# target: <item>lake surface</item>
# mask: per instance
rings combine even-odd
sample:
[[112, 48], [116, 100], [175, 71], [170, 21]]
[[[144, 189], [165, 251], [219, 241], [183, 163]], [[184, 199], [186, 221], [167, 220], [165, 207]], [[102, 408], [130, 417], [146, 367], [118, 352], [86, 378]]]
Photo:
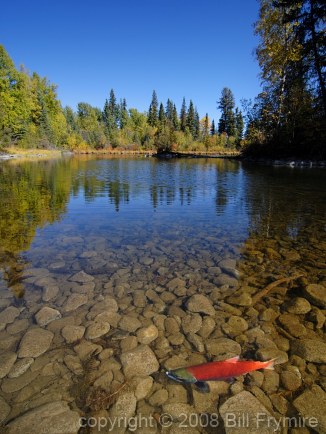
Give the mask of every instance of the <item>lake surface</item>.
[[[5, 367], [0, 371], [1, 393], [4, 409], [2, 419], [16, 432], [25, 412], [29, 411], [31, 421], [40, 405], [58, 402], [69, 405], [63, 412], [69, 426], [75, 427], [77, 414], [88, 418], [97, 416], [99, 412], [108, 420], [125, 408], [124, 416], [155, 415], [151, 432], [160, 432], [159, 414], [170, 413], [172, 427], [177, 428], [180, 421], [173, 412], [177, 404], [185, 416], [203, 414], [213, 415], [206, 426], [196, 418], [194, 432], [211, 432], [216, 417], [221, 432], [226, 429], [222, 403], [246, 391], [250, 392], [266, 410], [285, 417], [292, 409], [293, 400], [313, 384], [320, 385], [325, 370], [320, 364], [323, 356], [314, 356], [292, 346], [301, 339], [323, 342], [326, 303], [321, 289], [326, 283], [325, 262], [326, 170], [255, 166], [235, 161], [215, 159], [182, 159], [175, 161], [160, 161], [153, 158], [106, 158], [76, 157], [33, 162], [9, 161], [0, 163], [0, 345]], [[244, 358], [265, 360], [278, 358], [276, 371], [261, 371], [261, 377], [252, 375], [242, 376], [233, 385], [223, 382], [212, 383], [210, 393], [204, 396], [166, 378], [164, 370], [231, 357], [240, 354]], [[265, 297], [253, 304], [253, 296], [273, 281], [284, 277], [295, 278], [278, 286]], [[297, 383], [288, 385], [284, 371], [297, 375]], [[317, 295], [308, 289], [310, 284], [318, 285]], [[31, 348], [29, 340], [40, 342], [40, 348]], [[93, 432], [87, 422], [80, 432]]]

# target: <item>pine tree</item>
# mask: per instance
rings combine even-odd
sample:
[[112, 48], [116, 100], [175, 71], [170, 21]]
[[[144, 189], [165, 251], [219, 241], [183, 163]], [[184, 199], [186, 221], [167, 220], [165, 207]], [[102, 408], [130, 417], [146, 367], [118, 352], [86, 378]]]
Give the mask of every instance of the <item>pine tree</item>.
[[152, 96], [152, 100], [149, 108], [148, 117], [148, 124], [154, 127], [156, 127], [158, 123], [158, 101], [156, 92], [154, 89]]
[[187, 108], [185, 100], [185, 98], [183, 98], [180, 114], [180, 130], [184, 132], [185, 132], [187, 125]]

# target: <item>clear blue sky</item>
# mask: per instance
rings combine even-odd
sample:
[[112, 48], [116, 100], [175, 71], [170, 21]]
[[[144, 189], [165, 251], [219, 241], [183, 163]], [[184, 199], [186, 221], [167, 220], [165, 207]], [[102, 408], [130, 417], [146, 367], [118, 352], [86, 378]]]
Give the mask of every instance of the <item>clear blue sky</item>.
[[58, 93], [63, 105], [69, 105], [75, 108], [78, 102], [83, 101], [102, 108], [111, 88], [115, 90], [117, 99], [125, 97], [129, 108], [135, 107], [141, 111], [148, 109], [153, 89], [157, 90], [158, 98], [164, 103], [170, 97], [180, 109], [183, 96], [194, 101], [202, 118], [207, 111], [211, 118], [218, 119], [216, 103], [224, 86], [230, 87], [239, 105], [241, 98], [253, 98], [260, 91], [259, 69], [253, 54], [257, 41], [253, 34], [253, 24], [258, 15], [258, 4], [257, 0], [99, 0], [88, 1], [80, 0], [12, 0], [2, 2], [0, 20], [0, 40], [17, 66], [23, 64], [28, 70], [36, 72], [58, 85]]

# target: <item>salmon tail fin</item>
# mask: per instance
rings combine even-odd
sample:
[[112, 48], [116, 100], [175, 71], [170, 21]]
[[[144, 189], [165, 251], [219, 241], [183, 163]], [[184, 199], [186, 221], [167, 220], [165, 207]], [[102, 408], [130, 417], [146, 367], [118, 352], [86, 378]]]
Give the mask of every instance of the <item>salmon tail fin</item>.
[[274, 366], [276, 358], [272, 359], [269, 361], [265, 363], [267, 363], [264, 369], [270, 370], [274, 370]]

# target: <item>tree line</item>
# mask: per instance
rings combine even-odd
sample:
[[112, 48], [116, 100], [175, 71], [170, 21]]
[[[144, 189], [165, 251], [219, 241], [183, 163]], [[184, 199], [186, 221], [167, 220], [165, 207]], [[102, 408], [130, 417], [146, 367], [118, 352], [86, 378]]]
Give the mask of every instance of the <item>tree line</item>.
[[241, 112], [238, 108], [235, 109], [234, 97], [230, 89], [224, 88], [218, 102], [222, 115], [217, 129], [207, 114], [201, 119], [192, 100], [187, 104], [184, 97], [179, 112], [173, 101], [169, 97], [165, 105], [159, 101], [154, 89], [148, 111], [143, 113], [134, 108], [128, 108], [126, 99], [117, 100], [113, 88], [101, 109], [84, 102], [78, 103], [76, 112], [70, 107], [62, 107], [57, 95], [56, 86], [36, 73], [30, 74], [25, 68], [17, 69], [2, 45], [0, 47], [0, 146], [16, 145], [21, 147], [64, 148], [75, 150], [100, 149], [108, 148], [173, 150], [186, 151], [203, 150], [208, 151], [226, 147], [232, 149], [240, 146], [243, 135], [244, 124]]
[[261, 69], [262, 90], [254, 100], [241, 100], [242, 110], [236, 107], [232, 91], [228, 87], [223, 88], [216, 105], [221, 114], [217, 127], [207, 114], [201, 120], [193, 100], [186, 103], [185, 97], [179, 110], [170, 98], [163, 105], [154, 90], [148, 111], [143, 113], [134, 108], [128, 108], [125, 98], [118, 100], [113, 89], [101, 109], [84, 102], [80, 102], [75, 110], [69, 107], [62, 107], [56, 92], [56, 86], [35, 73], [31, 74], [23, 68], [17, 70], [4, 48], [0, 44], [0, 145], [16, 144], [23, 147], [56, 147], [80, 150], [109, 148], [205, 151], [238, 148], [246, 155], [263, 156], [290, 156], [326, 158], [326, 94], [325, 83], [326, 77], [325, 34], [326, 4], [321, 0], [260, 0], [259, 18], [255, 25], [255, 31], [260, 41], [255, 53]]

